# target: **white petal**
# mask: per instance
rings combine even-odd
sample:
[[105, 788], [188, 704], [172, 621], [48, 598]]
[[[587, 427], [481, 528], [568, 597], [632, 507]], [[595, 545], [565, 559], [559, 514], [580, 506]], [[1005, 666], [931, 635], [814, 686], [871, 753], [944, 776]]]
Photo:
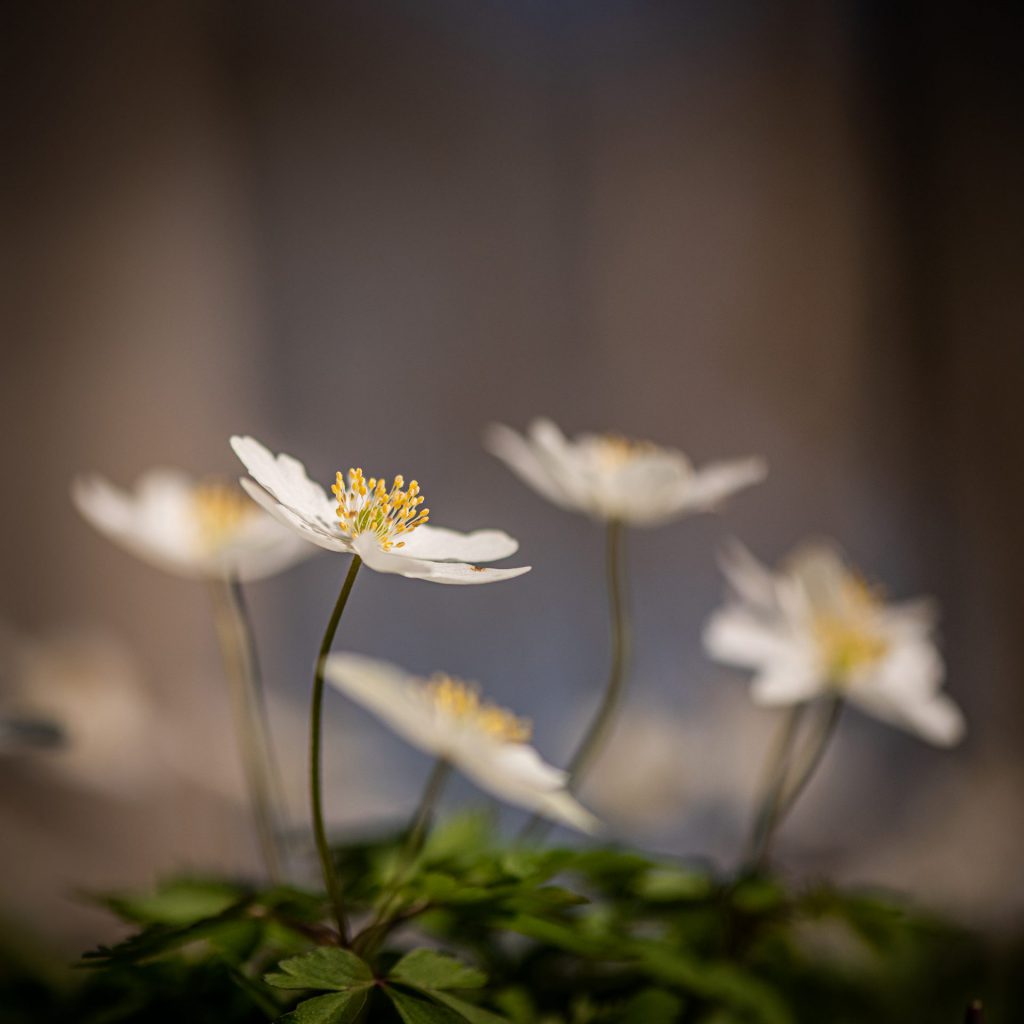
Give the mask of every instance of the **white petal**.
[[423, 558], [435, 561], [490, 562], [510, 556], [518, 550], [518, 541], [500, 530], [481, 530], [465, 533], [446, 528], [423, 525], [416, 528], [405, 537], [405, 544], [399, 553], [415, 558]]
[[766, 664], [775, 662], [786, 655], [792, 644], [791, 637], [779, 626], [769, 623], [743, 606], [735, 604], [727, 606], [714, 614], [707, 623], [703, 637], [705, 649], [712, 658], [730, 665], [746, 668], [759, 668]]
[[963, 716], [952, 700], [938, 692], [944, 672], [942, 661], [936, 648], [930, 642], [910, 641], [896, 647], [871, 676], [848, 688], [849, 699], [867, 712], [891, 724], [906, 728], [932, 743], [947, 746], [959, 741], [965, 730]]
[[368, 534], [362, 534], [353, 539], [353, 547], [370, 569], [383, 573], [391, 573], [432, 582], [456, 585], [476, 585], [514, 578], [530, 571], [530, 566], [505, 569], [495, 569], [455, 562], [439, 562], [408, 557], [399, 552], [382, 550], [376, 538]]
[[469, 742], [460, 743], [455, 755], [460, 769], [481, 787], [508, 802], [588, 833], [598, 831], [598, 820], [582, 807], [565, 788], [568, 778], [566, 773], [546, 763], [532, 746], [520, 743], [513, 744], [490, 740], [485, 737], [472, 737]]
[[729, 583], [738, 596], [750, 604], [762, 609], [774, 609], [777, 602], [776, 580], [770, 570], [761, 562], [738, 540], [733, 539], [725, 547], [720, 558], [720, 565]]
[[550, 460], [543, 458], [537, 448], [526, 439], [507, 426], [495, 424], [486, 429], [484, 443], [487, 450], [507, 464], [521, 480], [551, 502], [563, 508], [575, 507], [554, 471]]
[[203, 576], [203, 568], [197, 553], [194, 521], [191, 514], [191, 484], [187, 477], [173, 470], [151, 470], [140, 479], [135, 494], [126, 493], [99, 477], [80, 478], [72, 484], [72, 498], [80, 513], [98, 530], [137, 556], [167, 571], [188, 577]]
[[764, 706], [786, 706], [810, 700], [827, 690], [827, 683], [812, 653], [808, 651], [794, 654], [764, 667], [751, 683], [751, 698], [757, 704]]
[[211, 575], [232, 576], [244, 583], [274, 575], [314, 555], [317, 549], [307, 542], [303, 535], [272, 517], [262, 513], [248, 517], [239, 530], [237, 536], [209, 558]]
[[298, 513], [280, 503], [252, 480], [242, 477], [239, 482], [246, 493], [277, 521], [297, 532], [305, 540], [327, 550], [350, 553], [353, 549], [347, 538], [338, 531], [329, 531], [317, 520], [308, 520]]
[[438, 710], [426, 691], [424, 682], [385, 662], [345, 652], [328, 656], [324, 666], [325, 679], [356, 702], [379, 717], [406, 740], [428, 753], [447, 759], [483, 788], [511, 803], [545, 815], [584, 831], [594, 831], [597, 821], [564, 790], [567, 774], [545, 763], [533, 747], [502, 742], [478, 731], [470, 724]]
[[692, 507], [704, 509], [714, 508], [727, 497], [740, 490], [764, 480], [767, 475], [767, 462], [758, 456], [740, 459], [721, 461], [708, 464], [696, 471], [690, 486], [689, 503]]
[[302, 463], [291, 456], [282, 453], [275, 457], [266, 447], [251, 437], [232, 436], [230, 443], [233, 449], [252, 477], [282, 504], [308, 522], [317, 522], [329, 530], [335, 520], [334, 505], [328, 498], [323, 488], [309, 478]]
[[650, 453], [634, 455], [613, 472], [606, 474], [604, 504], [608, 515], [637, 526], [652, 527], [662, 524], [678, 516], [680, 505], [676, 495], [688, 493], [692, 485], [693, 471], [688, 459], [677, 450], [660, 448]]
[[349, 653], [329, 655], [324, 664], [324, 679], [351, 699], [377, 716], [411, 744], [435, 756], [450, 756], [449, 729], [436, 713], [435, 707], [425, 690], [423, 681], [384, 661]]

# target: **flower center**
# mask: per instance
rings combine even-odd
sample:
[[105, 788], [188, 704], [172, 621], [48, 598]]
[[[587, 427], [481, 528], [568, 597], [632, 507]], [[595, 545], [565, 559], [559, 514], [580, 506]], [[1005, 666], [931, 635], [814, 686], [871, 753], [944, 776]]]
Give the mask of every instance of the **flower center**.
[[605, 469], [617, 469], [626, 463], [639, 456], [651, 452], [655, 447], [651, 442], [641, 441], [635, 441], [620, 435], [609, 434], [599, 436], [596, 440], [596, 453], [599, 464]]
[[215, 482], [197, 485], [192, 496], [194, 514], [201, 544], [205, 550], [214, 550], [231, 540], [241, 526], [257, 512], [256, 506], [242, 491], [225, 484]]
[[839, 609], [820, 612], [815, 616], [813, 627], [819, 645], [830, 672], [835, 679], [844, 680], [857, 670], [876, 664], [887, 653], [889, 645], [887, 640], [878, 630], [874, 619], [880, 602], [860, 579], [851, 579], [842, 589]]
[[464, 721], [492, 738], [509, 743], [525, 743], [531, 738], [532, 726], [528, 720], [519, 718], [510, 711], [482, 700], [478, 689], [473, 685], [443, 674], [437, 674], [428, 681], [427, 689], [437, 708], [451, 718]]
[[349, 469], [347, 478], [339, 471], [332, 489], [338, 503], [336, 511], [344, 531], [352, 538], [364, 533], [371, 533], [376, 536], [383, 550], [388, 551], [393, 547], [402, 548], [405, 542], [397, 538], [429, 520], [429, 509], [420, 507], [424, 500], [419, 491], [419, 483], [413, 479], [406, 488], [402, 475], [395, 476], [390, 491], [383, 479], [364, 477], [362, 469]]

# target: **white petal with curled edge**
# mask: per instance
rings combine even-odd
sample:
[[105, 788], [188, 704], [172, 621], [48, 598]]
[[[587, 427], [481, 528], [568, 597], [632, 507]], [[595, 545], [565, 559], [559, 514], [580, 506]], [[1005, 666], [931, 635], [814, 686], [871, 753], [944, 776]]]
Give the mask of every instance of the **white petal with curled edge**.
[[486, 449], [504, 462], [527, 484], [548, 500], [563, 508], [575, 508], [575, 503], [568, 498], [558, 478], [552, 471], [551, 461], [542, 458], [534, 445], [506, 425], [494, 424], [485, 431], [484, 440]]
[[518, 550], [518, 542], [503, 531], [488, 529], [464, 533], [441, 527], [423, 525], [417, 527], [404, 537], [405, 544], [400, 553], [415, 558], [425, 558], [433, 561], [490, 562], [510, 556]]
[[517, 577], [530, 570], [530, 566], [505, 569], [495, 569], [455, 562], [441, 562], [409, 557], [397, 551], [384, 551], [374, 535], [362, 534], [353, 539], [353, 548], [370, 568], [378, 572], [399, 574], [405, 577], [452, 585], [478, 585]]
[[308, 477], [303, 463], [291, 456], [283, 453], [275, 456], [261, 443], [249, 436], [233, 436], [230, 441], [233, 450], [253, 478], [267, 491], [281, 503], [305, 520], [319, 523], [328, 529], [335, 519], [334, 506], [321, 486]]
[[353, 551], [352, 546], [348, 539], [338, 531], [327, 530], [318, 520], [309, 520], [282, 504], [252, 480], [248, 478], [240, 478], [240, 484], [247, 494], [278, 522], [292, 529], [309, 542], [327, 550], [347, 553]]
[[502, 742], [482, 737], [467, 744], [460, 744], [456, 755], [458, 767], [482, 788], [509, 802], [587, 833], [595, 832], [600, 828], [597, 819], [582, 807], [566, 789], [567, 774], [543, 761], [536, 749], [527, 744]]

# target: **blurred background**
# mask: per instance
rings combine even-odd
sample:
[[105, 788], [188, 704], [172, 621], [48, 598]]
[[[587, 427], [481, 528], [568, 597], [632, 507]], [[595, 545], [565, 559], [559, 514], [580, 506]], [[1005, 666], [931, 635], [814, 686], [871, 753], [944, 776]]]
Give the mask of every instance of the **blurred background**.
[[[82, 890], [141, 884], [183, 867], [244, 872], [256, 869], [206, 593], [118, 551], [77, 517], [67, 497], [73, 475], [97, 470], [124, 486], [154, 463], [235, 477], [227, 435], [242, 431], [300, 457], [321, 481], [350, 465], [419, 478], [437, 524], [508, 529], [535, 571], [511, 584], [465, 590], [363, 574], [338, 644], [482, 681], [493, 697], [534, 718], [540, 751], [563, 763], [596, 702], [607, 662], [601, 529], [546, 505], [480, 448], [483, 426], [548, 414], [568, 430], [610, 430], [683, 448], [696, 460], [761, 453], [771, 476], [714, 515], [629, 537], [637, 647], [628, 707], [584, 797], [619, 836], [650, 849], [735, 861], [775, 718], [749, 705], [745, 679], [704, 659], [699, 632], [723, 593], [715, 551], [732, 534], [772, 561], [809, 535], [832, 535], [893, 598], [932, 594], [941, 599], [949, 691], [969, 716], [967, 742], [943, 752], [852, 713], [779, 846], [791, 869], [895, 887], [998, 928], [1022, 912], [1024, 633], [1020, 627], [1024, 469], [1021, 240], [1024, 236], [1021, 11], [875, 3], [405, 2], [126, 2], [14, 4], [5, 11], [2, 190], [2, 458], [7, 482], [0, 540], [1, 703], [27, 688], [93, 739], [76, 751], [0, 760], [0, 912], [75, 950], [110, 934], [108, 916], [81, 901]], [[305, 716], [312, 660], [346, 562], [328, 553], [250, 589], [294, 824], [304, 829]], [[408, 812], [428, 762], [333, 693], [326, 708], [330, 819], [349, 834]]]

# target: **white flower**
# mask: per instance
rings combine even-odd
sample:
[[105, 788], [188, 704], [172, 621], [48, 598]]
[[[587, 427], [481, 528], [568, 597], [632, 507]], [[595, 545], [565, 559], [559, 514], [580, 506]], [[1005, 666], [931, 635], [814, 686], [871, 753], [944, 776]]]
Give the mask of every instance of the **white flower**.
[[72, 498], [80, 513], [101, 533], [143, 559], [167, 571], [189, 578], [235, 578], [246, 581], [272, 575], [309, 556], [310, 549], [234, 487], [216, 483], [199, 483], [178, 470], [156, 468], [139, 477], [133, 492], [122, 491], [100, 477], [81, 477], [72, 485]]
[[737, 543], [722, 563], [735, 594], [727, 605], [712, 616], [705, 630], [705, 646], [712, 658], [754, 671], [752, 698], [758, 703], [771, 706], [798, 704], [825, 693], [836, 694], [886, 722], [908, 729], [933, 744], [949, 746], [963, 736], [964, 722], [959, 708], [939, 690], [945, 669], [932, 637], [936, 611], [928, 601], [886, 605], [847, 567], [835, 547], [811, 544], [798, 550], [779, 573], [772, 573]]
[[504, 461], [521, 479], [554, 504], [605, 521], [616, 520], [635, 526], [655, 527], [691, 512], [709, 511], [734, 492], [764, 479], [767, 469], [762, 458], [746, 458], [712, 463], [698, 470], [681, 451], [611, 435], [582, 434], [570, 441], [550, 419], [535, 419], [524, 437], [504, 425], [492, 425], [485, 434], [485, 444], [489, 451]]
[[427, 525], [429, 510], [422, 507], [423, 498], [415, 479], [406, 487], [403, 477], [397, 475], [390, 490], [383, 479], [365, 478], [361, 469], [349, 469], [347, 480], [340, 471], [332, 488], [334, 500], [330, 500], [321, 486], [309, 479], [302, 463], [287, 454], [274, 455], [252, 437], [231, 437], [232, 447], [253, 478], [241, 480], [246, 491], [270, 513], [304, 539], [327, 550], [357, 554], [372, 570], [448, 584], [479, 584], [517, 577], [531, 568], [485, 569], [474, 563], [503, 559], [516, 551], [519, 543], [500, 530], [480, 530], [467, 534]]
[[442, 674], [428, 680], [415, 677], [391, 664], [349, 653], [332, 655], [326, 661], [324, 670], [327, 681], [374, 714], [413, 745], [456, 766], [483, 789], [508, 802], [589, 833], [597, 830], [599, 822], [567, 791], [568, 774], [546, 763], [529, 743], [530, 725], [506, 710], [482, 701], [475, 687]]

